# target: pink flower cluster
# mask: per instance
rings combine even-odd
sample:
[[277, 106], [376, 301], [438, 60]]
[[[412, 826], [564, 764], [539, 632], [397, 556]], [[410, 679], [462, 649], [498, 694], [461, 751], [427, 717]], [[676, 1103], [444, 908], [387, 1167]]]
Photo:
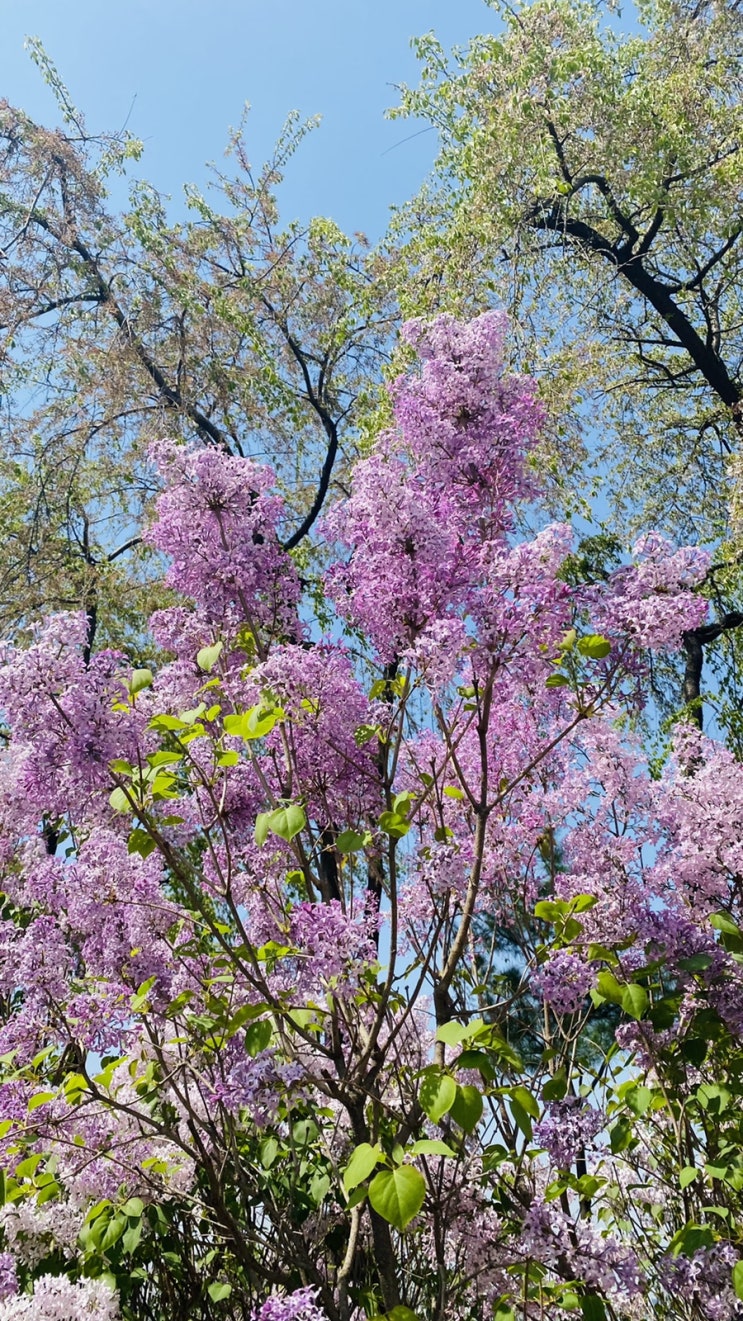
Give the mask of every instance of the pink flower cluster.
[[272, 1294], [252, 1316], [251, 1321], [327, 1321], [326, 1315], [316, 1304], [318, 1290], [310, 1288], [302, 1288], [290, 1294]]
[[291, 560], [280, 547], [277, 529], [284, 507], [276, 492], [274, 475], [268, 468], [212, 448], [187, 448], [162, 442], [152, 448], [152, 456], [167, 486], [157, 502], [157, 520], [147, 534], [151, 544], [169, 557], [168, 582], [181, 593], [193, 600], [208, 619], [227, 625], [245, 622], [278, 634], [295, 632], [298, 628], [296, 609], [300, 586]]
[[534, 1127], [534, 1139], [546, 1150], [554, 1166], [563, 1170], [569, 1170], [580, 1152], [584, 1158], [593, 1141], [606, 1124], [606, 1115], [600, 1110], [582, 1103], [578, 1097], [567, 1097], [563, 1101], [550, 1103], [544, 1115]]
[[326, 535], [347, 549], [350, 558], [331, 569], [328, 587], [340, 613], [363, 629], [385, 661], [393, 660], [447, 620], [451, 627], [483, 580], [485, 547], [501, 540], [513, 521], [513, 502], [530, 491], [524, 459], [534, 443], [543, 414], [530, 379], [503, 378], [502, 345], [505, 319], [489, 312], [467, 324], [445, 315], [428, 327], [416, 321], [403, 330], [423, 358], [420, 376], [401, 377], [394, 390], [395, 430], [381, 438], [371, 456], [356, 466], [350, 499], [339, 506], [326, 518]]
[[585, 1006], [585, 1001], [589, 991], [596, 981], [593, 969], [578, 956], [566, 950], [560, 950], [549, 958], [532, 978], [532, 987], [541, 994], [547, 1004], [558, 1014], [572, 1014], [581, 1011]]

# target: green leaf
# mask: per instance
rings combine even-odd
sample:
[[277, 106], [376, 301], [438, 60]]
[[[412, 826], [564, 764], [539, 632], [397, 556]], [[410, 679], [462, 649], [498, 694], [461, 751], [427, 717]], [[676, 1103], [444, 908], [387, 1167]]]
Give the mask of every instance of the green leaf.
[[710, 967], [713, 961], [712, 955], [700, 952], [689, 957], [678, 960], [678, 966], [689, 972], [698, 972], [703, 971]]
[[139, 853], [139, 857], [148, 857], [157, 846], [151, 835], [148, 835], [146, 830], [140, 830], [140, 826], [136, 826], [127, 842], [127, 853]]
[[157, 976], [152, 976], [140, 985], [131, 1001], [131, 1008], [135, 1013], [147, 1007], [149, 993], [157, 980]]
[[561, 673], [556, 673], [549, 676], [546, 681], [545, 686], [548, 688], [555, 688], [569, 685], [569, 678], [565, 675]]
[[27, 1107], [28, 1113], [56, 1098], [57, 1093], [46, 1091], [35, 1094], [28, 1101]]
[[172, 775], [162, 774], [158, 774], [151, 784], [151, 791], [154, 799], [158, 801], [165, 799], [171, 799], [177, 796], [177, 792], [174, 790], [175, 780]]
[[314, 1145], [318, 1137], [319, 1130], [315, 1122], [310, 1119], [301, 1119], [292, 1124], [292, 1139], [297, 1146], [306, 1147]]
[[593, 942], [589, 944], [587, 954], [588, 961], [601, 960], [617, 965], [618, 957], [615, 952], [606, 946], [598, 943]]
[[590, 1175], [583, 1175], [575, 1181], [575, 1189], [582, 1197], [589, 1198], [593, 1197], [600, 1187], [604, 1186], [607, 1181]]
[[538, 1102], [530, 1092], [523, 1086], [516, 1086], [510, 1089], [510, 1096], [519, 1103], [527, 1113], [534, 1119], [538, 1119], [540, 1114], [540, 1108]]
[[739, 1300], [743, 1301], [743, 1261], [739, 1260], [735, 1264], [732, 1271], [732, 1282], [734, 1293]]
[[183, 711], [179, 713], [180, 718], [184, 723], [186, 727], [195, 725], [199, 718], [206, 710], [206, 705], [203, 701], [195, 708]]
[[377, 725], [362, 724], [354, 731], [354, 740], [358, 747], [364, 746], [374, 738], [381, 735], [381, 727]]
[[404, 816], [394, 811], [384, 811], [379, 818], [379, 823], [380, 829], [394, 839], [402, 838], [410, 829], [410, 824]]
[[278, 1141], [273, 1137], [267, 1137], [262, 1140], [259, 1148], [261, 1165], [266, 1170], [270, 1169], [278, 1156], [279, 1146]]
[[696, 1167], [686, 1166], [681, 1171], [679, 1177], [679, 1182], [681, 1189], [685, 1189], [687, 1187], [697, 1178], [699, 1171]]
[[270, 821], [272, 814], [271, 812], [257, 814], [254, 836], [256, 843], [261, 847], [265, 844], [270, 828]]
[[524, 1109], [520, 1102], [512, 1096], [509, 1100], [509, 1104], [513, 1118], [518, 1127], [528, 1141], [531, 1141], [533, 1136], [533, 1130], [530, 1116]]
[[697, 1089], [696, 1095], [699, 1105], [713, 1114], [722, 1114], [729, 1106], [732, 1098], [729, 1090], [724, 1086], [717, 1084], [709, 1084], [703, 1083]]
[[171, 732], [186, 729], [188, 726], [187, 722], [177, 717], [166, 714], [162, 714], [152, 718], [150, 722], [150, 727], [152, 728]]
[[488, 1044], [490, 1051], [498, 1056], [498, 1058], [518, 1072], [524, 1072], [524, 1063], [520, 1056], [513, 1046], [503, 1037], [496, 1031], [490, 1036]]
[[699, 1037], [688, 1037], [680, 1043], [680, 1053], [685, 1060], [698, 1068], [703, 1062], [709, 1049], [710, 1043]]
[[203, 672], [208, 673], [212, 671], [218, 660], [223, 650], [223, 641], [217, 641], [212, 645], [201, 648], [197, 654], [197, 665]]
[[129, 1226], [122, 1238], [122, 1247], [125, 1253], [132, 1255], [136, 1250], [142, 1237], [143, 1229], [143, 1224], [141, 1219]]
[[379, 1162], [382, 1156], [382, 1152], [378, 1145], [373, 1146], [368, 1143], [363, 1143], [355, 1148], [343, 1174], [343, 1186], [348, 1193], [365, 1181]]
[[353, 830], [347, 830], [340, 833], [337, 837], [336, 842], [336, 846], [340, 852], [346, 854], [356, 852], [363, 848], [364, 844], [364, 837]]
[[741, 936], [743, 935], [740, 929], [730, 916], [726, 912], [721, 912], [711, 916], [709, 920], [711, 927], [726, 934]]
[[268, 708], [262, 704], [258, 704], [249, 710], [244, 717], [244, 730], [243, 737], [249, 740], [263, 738], [274, 728], [276, 724], [284, 715], [282, 708], [273, 706]]
[[491, 1081], [495, 1079], [496, 1071], [489, 1055], [485, 1051], [469, 1049], [462, 1052], [455, 1061], [455, 1068], [460, 1069], [474, 1069], [479, 1071], [482, 1076]]
[[35, 1153], [30, 1156], [22, 1160], [15, 1168], [15, 1176], [22, 1179], [33, 1177], [37, 1169], [43, 1158], [41, 1153]]
[[443, 794], [448, 797], [455, 800], [463, 800], [465, 796], [464, 792], [458, 786], [448, 785], [443, 788]]
[[626, 1013], [636, 1020], [641, 1020], [648, 1007], [649, 1001], [648, 995], [644, 988], [632, 982], [624, 988], [621, 1001], [621, 1005]]
[[627, 1092], [626, 1097], [626, 1101], [629, 1108], [634, 1114], [640, 1117], [646, 1113], [652, 1104], [654, 1096], [654, 1092], [648, 1087], [641, 1085], [637, 1085], [630, 1088]]
[[433, 1071], [425, 1075], [421, 1083], [419, 1095], [420, 1104], [427, 1116], [433, 1123], [437, 1123], [451, 1108], [456, 1098], [457, 1086], [453, 1078], [446, 1074], [440, 1074]]
[[711, 1247], [714, 1243], [714, 1236], [710, 1226], [691, 1223], [686, 1225], [675, 1234], [669, 1245], [671, 1255], [676, 1256], [680, 1255], [692, 1256], [702, 1248]]
[[476, 1035], [485, 1025], [481, 1019], [476, 1019], [467, 1024], [460, 1024], [453, 1021], [445, 1024], [438, 1028], [436, 1034], [436, 1040], [450, 1046], [454, 1046]]
[[66, 1101], [71, 1106], [77, 1104], [88, 1089], [89, 1085], [85, 1076], [79, 1073], [72, 1073], [65, 1078], [63, 1085], [63, 1089]]
[[162, 765], [171, 765], [179, 763], [183, 760], [183, 753], [179, 751], [173, 751], [161, 750], [148, 756], [147, 761], [151, 767], [156, 768]]
[[117, 787], [112, 792], [109, 798], [109, 803], [113, 810], [119, 813], [129, 813], [133, 810], [129, 798], [125, 792], [121, 787]]
[[217, 1302], [227, 1298], [232, 1292], [232, 1285], [226, 1282], [213, 1282], [207, 1286], [207, 1291], [211, 1300]]
[[569, 1287], [560, 1295], [560, 1304], [564, 1310], [579, 1310], [581, 1303], [580, 1297], [573, 1289]]
[[329, 1175], [319, 1172], [311, 1179], [309, 1187], [310, 1195], [315, 1205], [320, 1207], [330, 1187], [331, 1181]]
[[600, 635], [590, 635], [578, 639], [576, 646], [580, 654], [591, 659], [602, 659], [609, 655], [611, 648], [611, 644], [609, 640]]
[[567, 1081], [564, 1070], [560, 1070], [556, 1075], [545, 1083], [542, 1089], [542, 1099], [547, 1102], [557, 1100], [561, 1100], [565, 1097], [567, 1090]]
[[444, 1142], [437, 1139], [423, 1139], [417, 1141], [408, 1149], [407, 1154], [414, 1156], [419, 1155], [440, 1155], [446, 1157], [453, 1157], [457, 1154]]
[[610, 1142], [612, 1153], [617, 1154], [627, 1148], [632, 1140], [633, 1131], [631, 1122], [627, 1116], [621, 1116], [614, 1125], [610, 1131]]
[[255, 834], [256, 843], [260, 846], [265, 844], [268, 834], [272, 833], [289, 842], [306, 826], [306, 816], [303, 808], [298, 804], [290, 804], [286, 806], [267, 813], [261, 813], [256, 817]]
[[625, 988], [617, 980], [613, 973], [607, 970], [603, 970], [599, 972], [597, 980], [597, 991], [606, 999], [617, 1004], [622, 1004]]
[[369, 1200], [374, 1210], [396, 1229], [403, 1230], [407, 1225], [419, 1212], [425, 1198], [426, 1186], [424, 1178], [420, 1171], [409, 1165], [402, 1165], [394, 1169], [379, 1171], [372, 1180], [368, 1190]]
[[274, 728], [277, 722], [284, 714], [283, 709], [276, 707], [266, 708], [264, 704], [260, 703], [243, 713], [226, 716], [223, 723], [225, 732], [233, 736], [248, 741], [263, 738]]
[[589, 1294], [583, 1296], [580, 1301], [581, 1311], [584, 1321], [605, 1321], [606, 1316], [606, 1312], [604, 1303], [600, 1296], [595, 1294]]
[[151, 670], [147, 668], [135, 669], [127, 686], [131, 695], [134, 696], [138, 693], [150, 687], [153, 682], [153, 675]]
[[493, 1315], [493, 1321], [516, 1321], [516, 1315], [512, 1307], [505, 1301], [500, 1301], [497, 1305]]
[[569, 911], [569, 905], [563, 901], [543, 900], [535, 904], [534, 913], [536, 917], [551, 924], [554, 924], [561, 921]]
[[288, 842], [292, 840], [306, 825], [306, 815], [304, 809], [298, 804], [291, 804], [279, 809], [271, 813], [269, 819], [269, 831]]
[[128, 1227], [127, 1220], [123, 1215], [117, 1213], [112, 1216], [100, 1242], [100, 1249], [105, 1252], [122, 1238]]
[[245, 1032], [244, 1042], [247, 1053], [253, 1058], [267, 1048], [272, 1038], [273, 1030], [271, 1021], [267, 1018], [263, 1018], [251, 1023]]
[[476, 1087], [469, 1085], [457, 1085], [456, 1097], [450, 1108], [450, 1113], [457, 1124], [466, 1132], [473, 1132], [483, 1114], [483, 1102], [481, 1094]]

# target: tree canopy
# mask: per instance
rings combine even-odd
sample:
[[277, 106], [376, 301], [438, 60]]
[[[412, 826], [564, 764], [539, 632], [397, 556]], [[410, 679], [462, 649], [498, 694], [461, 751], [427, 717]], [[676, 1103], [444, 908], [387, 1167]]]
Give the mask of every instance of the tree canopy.
[[101, 622], [102, 639], [135, 636], [153, 603], [152, 587], [163, 575], [141, 543], [142, 517], [155, 489], [144, 451], [153, 437], [195, 438], [229, 452], [269, 455], [287, 497], [285, 539], [299, 546], [314, 523], [330, 485], [358, 449], [359, 406], [374, 387], [389, 340], [390, 314], [380, 259], [325, 220], [281, 226], [274, 194], [284, 167], [309, 126], [291, 118], [271, 160], [258, 172], [250, 166], [242, 130], [231, 140], [232, 171], [215, 177], [213, 200], [189, 189], [190, 219], [172, 224], [154, 187], [134, 185], [129, 208], [122, 215], [109, 205], [105, 184], [141, 147], [126, 136], [97, 138], [88, 133], [52, 69], [48, 70], [68, 121], [61, 130], [46, 130], [6, 104], [0, 123], [0, 211], [2, 364], [0, 370], [5, 446], [1, 476], [3, 547], [0, 563], [0, 618], [5, 629], [31, 622], [42, 609], [82, 607]]

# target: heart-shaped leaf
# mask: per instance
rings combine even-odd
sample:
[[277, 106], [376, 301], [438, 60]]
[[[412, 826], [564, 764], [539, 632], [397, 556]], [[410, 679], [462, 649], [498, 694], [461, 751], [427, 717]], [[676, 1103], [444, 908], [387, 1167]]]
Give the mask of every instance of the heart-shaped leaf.
[[418, 1214], [423, 1204], [426, 1190], [425, 1180], [421, 1172], [409, 1165], [402, 1165], [392, 1170], [383, 1170], [376, 1174], [369, 1186], [369, 1200], [373, 1208], [385, 1220], [400, 1231]]

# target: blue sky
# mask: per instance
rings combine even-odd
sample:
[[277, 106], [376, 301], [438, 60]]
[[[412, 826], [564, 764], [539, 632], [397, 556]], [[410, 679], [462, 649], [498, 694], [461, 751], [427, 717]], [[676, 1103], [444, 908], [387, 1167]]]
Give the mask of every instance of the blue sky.
[[26, 34], [40, 37], [92, 130], [120, 128], [128, 118], [128, 128], [146, 143], [141, 172], [161, 190], [178, 198], [183, 181], [203, 182], [205, 161], [221, 159], [229, 126], [238, 123], [245, 100], [252, 104], [249, 139], [252, 159], [258, 164], [268, 153], [288, 111], [297, 108], [303, 115], [322, 114], [323, 122], [292, 163], [282, 197], [284, 218], [330, 215], [347, 231], [362, 230], [374, 239], [384, 231], [390, 203], [401, 202], [414, 192], [432, 162], [436, 134], [427, 132], [403, 141], [417, 126], [384, 120], [384, 110], [396, 102], [395, 83], [416, 81], [416, 62], [409, 45], [411, 36], [434, 29], [446, 45], [463, 44], [479, 31], [493, 30], [497, 19], [482, 0], [66, 0], [0, 0], [0, 94], [46, 123], [56, 118], [52, 99], [23, 45]]

